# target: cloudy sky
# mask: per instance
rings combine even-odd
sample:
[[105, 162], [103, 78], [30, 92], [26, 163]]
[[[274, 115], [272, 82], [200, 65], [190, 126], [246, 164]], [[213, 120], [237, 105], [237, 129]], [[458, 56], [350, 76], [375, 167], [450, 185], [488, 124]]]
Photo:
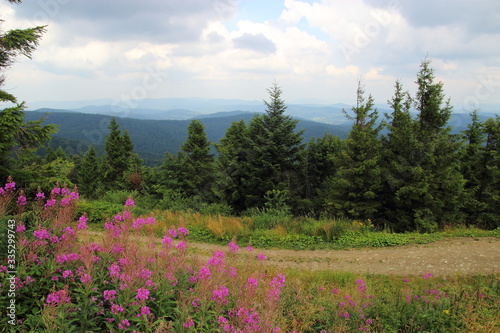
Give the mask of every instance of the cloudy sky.
[[32, 59], [19, 60], [6, 74], [7, 80], [3, 88], [25, 101], [64, 100], [128, 99], [185, 97], [226, 98], [261, 100], [267, 97], [266, 89], [275, 81], [282, 87], [286, 102], [354, 103], [357, 80], [363, 79], [366, 93], [373, 94], [376, 103], [384, 103], [392, 96], [395, 79], [399, 79], [407, 90], [415, 91], [415, 79], [422, 59], [429, 57], [438, 80], [444, 83], [445, 92], [455, 106], [500, 104], [500, 2], [495, 0], [371, 0], [320, 0], [314, 1], [278, 0], [34, 0], [15, 5], [0, 1], [0, 18], [4, 20], [2, 30], [48, 24], [47, 31]]

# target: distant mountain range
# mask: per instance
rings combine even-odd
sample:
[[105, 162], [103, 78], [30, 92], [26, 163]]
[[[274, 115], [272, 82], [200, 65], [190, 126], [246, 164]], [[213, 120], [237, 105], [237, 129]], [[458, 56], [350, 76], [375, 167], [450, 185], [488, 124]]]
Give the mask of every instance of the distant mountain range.
[[[91, 114], [64, 110], [41, 109], [34, 111], [26, 112], [26, 120], [35, 120], [46, 116], [45, 124], [58, 124], [58, 132], [54, 134], [51, 146], [55, 149], [61, 145], [69, 155], [83, 155], [90, 145], [94, 145], [98, 152], [102, 154], [106, 136], [109, 132], [108, 127], [111, 115]], [[191, 120], [167, 120], [126, 118], [116, 117], [121, 130], [127, 130], [134, 144], [135, 150], [148, 165], [158, 164], [164, 157], [165, 152], [176, 153], [187, 138], [187, 128]], [[234, 122], [243, 119], [248, 123], [255, 113], [244, 111], [235, 111], [231, 112], [222, 112], [198, 117], [204, 125], [208, 139], [212, 142], [218, 142], [225, 134], [227, 128]], [[301, 119], [297, 125], [297, 131], [304, 130], [304, 140], [308, 141], [313, 137], [321, 137], [328, 133], [345, 138], [350, 128], [348, 124], [335, 125], [322, 123]]]
[[[41, 108], [27, 113], [27, 120], [34, 120], [46, 115], [47, 119], [44, 123], [52, 123], [59, 126], [59, 132], [53, 136], [51, 146], [55, 148], [61, 146], [70, 154], [83, 155], [90, 144], [95, 146], [98, 152], [103, 152], [103, 144], [108, 131], [109, 120], [112, 116], [116, 117], [121, 129], [128, 131], [132, 139], [137, 153], [150, 165], [158, 164], [163, 158], [165, 152], [176, 153], [187, 137], [187, 127], [191, 119], [199, 119], [204, 124], [208, 139], [213, 142], [218, 142], [232, 122], [242, 119], [248, 122], [254, 115], [265, 111], [264, 102], [255, 101], [206, 99], [147, 99], [134, 102], [135, 108], [128, 108], [106, 100], [94, 102], [107, 104], [81, 106], [79, 103], [68, 103], [75, 108], [62, 109], [52, 108]], [[345, 139], [352, 125], [343, 114], [341, 110], [351, 111], [351, 106], [344, 104], [325, 105], [307, 104], [290, 104], [287, 109], [287, 114], [299, 120], [297, 130], [304, 130], [304, 138], [307, 142], [313, 137], [322, 137], [326, 132]], [[455, 133], [463, 131], [470, 122], [470, 116], [465, 113], [453, 113], [449, 122]], [[391, 113], [388, 109], [378, 108], [380, 121], [385, 113]], [[480, 116], [485, 119], [494, 116], [494, 114], [481, 112]]]

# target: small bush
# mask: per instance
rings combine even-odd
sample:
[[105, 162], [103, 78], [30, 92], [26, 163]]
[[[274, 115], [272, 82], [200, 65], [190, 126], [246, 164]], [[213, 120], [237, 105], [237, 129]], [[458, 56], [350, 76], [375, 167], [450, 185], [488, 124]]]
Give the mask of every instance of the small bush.
[[112, 217], [117, 214], [123, 211], [123, 206], [124, 205], [101, 201], [90, 201], [80, 200], [77, 206], [77, 214], [82, 216], [85, 212], [89, 219], [89, 223], [96, 224], [102, 224], [104, 220], [108, 217]]

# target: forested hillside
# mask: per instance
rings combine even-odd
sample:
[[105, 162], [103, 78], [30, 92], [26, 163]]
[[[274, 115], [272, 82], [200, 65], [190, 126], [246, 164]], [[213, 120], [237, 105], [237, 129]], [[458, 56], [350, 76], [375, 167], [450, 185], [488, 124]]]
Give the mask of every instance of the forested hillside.
[[[42, 109], [26, 113], [26, 119], [30, 121], [46, 117], [45, 123], [58, 125], [58, 132], [53, 135], [53, 139], [50, 145], [54, 150], [61, 146], [68, 155], [83, 155], [90, 145], [94, 145], [99, 155], [104, 152], [103, 148], [105, 137], [109, 132], [108, 126], [111, 116], [73, 112], [67, 112], [63, 110]], [[150, 120], [127, 118], [116, 118], [122, 129], [128, 131], [135, 147], [134, 151], [150, 165], [160, 165], [166, 151], [173, 154], [178, 152], [182, 144], [187, 139], [187, 130], [190, 120]], [[211, 142], [218, 142], [232, 122], [242, 120], [249, 122], [255, 114], [248, 112], [228, 112], [205, 116], [199, 119], [204, 124], [207, 137]], [[304, 130], [304, 140], [308, 141], [314, 137], [321, 137], [326, 134], [330, 134], [345, 138], [350, 129], [350, 125], [331, 125], [305, 120], [300, 120], [297, 124], [297, 131]]]

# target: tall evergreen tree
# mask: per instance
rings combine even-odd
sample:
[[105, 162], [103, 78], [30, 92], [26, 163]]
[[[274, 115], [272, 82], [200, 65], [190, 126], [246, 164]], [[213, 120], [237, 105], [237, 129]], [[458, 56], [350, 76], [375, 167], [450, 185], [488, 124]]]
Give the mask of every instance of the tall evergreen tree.
[[245, 208], [245, 201], [243, 185], [247, 172], [247, 163], [249, 159], [250, 145], [248, 134], [248, 129], [243, 119], [230, 125], [226, 131], [225, 136], [220, 139], [220, 143], [215, 145], [218, 155], [216, 162], [216, 168], [217, 172], [216, 181], [214, 185], [214, 190], [219, 198], [225, 203], [229, 205], [236, 211], [243, 211]]
[[485, 157], [486, 174], [482, 180], [483, 186], [480, 196], [480, 200], [486, 204], [486, 208], [480, 217], [480, 226], [491, 229], [500, 228], [500, 116], [497, 115], [496, 118], [491, 118], [485, 121], [484, 127], [486, 136]]
[[211, 186], [213, 179], [213, 165], [214, 159], [212, 154], [210, 154], [210, 142], [207, 138], [203, 124], [198, 120], [192, 120], [188, 128], [188, 135], [187, 139], [181, 147], [180, 156], [180, 167], [181, 177], [180, 182], [182, 190], [189, 196], [198, 196], [208, 198], [211, 194]]
[[283, 90], [275, 83], [268, 90], [270, 101], [264, 101], [267, 108], [264, 115], [256, 116], [251, 120], [248, 131], [251, 147], [248, 157], [248, 175], [243, 181], [244, 194], [246, 199], [246, 207], [263, 206], [267, 200], [263, 199], [268, 191], [281, 191], [295, 195], [298, 185], [299, 158], [304, 147], [302, 136], [303, 131], [295, 131], [297, 120], [293, 120], [290, 116], [284, 114], [287, 108], [284, 101], [281, 97]]
[[98, 186], [99, 174], [99, 165], [95, 150], [92, 144], [84, 155], [78, 168], [78, 173], [77, 175], [79, 192], [84, 195], [91, 198], [95, 195]]
[[481, 213], [485, 211], [487, 207], [483, 200], [482, 200], [488, 177], [488, 172], [486, 164], [487, 160], [484, 147], [485, 141], [485, 134], [484, 125], [479, 119], [477, 110], [473, 110], [471, 114], [471, 122], [463, 133], [463, 137], [465, 144], [461, 153], [461, 164], [460, 166], [462, 175], [465, 181], [464, 188], [464, 193], [465, 197], [463, 209], [466, 215], [466, 223], [470, 225], [479, 224], [480, 217]]
[[127, 132], [123, 133], [119, 130], [119, 126], [114, 116], [110, 121], [109, 128], [110, 132], [106, 138], [105, 145], [105, 155], [102, 161], [101, 166], [102, 178], [105, 188], [110, 190], [119, 189], [126, 187], [125, 172], [128, 170], [131, 159], [133, 149], [133, 145]]
[[383, 191], [382, 198], [384, 209], [384, 222], [396, 231], [407, 231], [416, 229], [414, 221], [415, 217], [413, 209], [425, 194], [426, 188], [426, 181], [420, 166], [421, 159], [415, 153], [423, 150], [421, 144], [417, 138], [417, 124], [410, 113], [412, 100], [408, 93], [403, 91], [401, 83], [397, 81], [395, 87], [395, 95], [388, 103], [393, 111], [390, 115], [386, 113], [388, 134], [382, 138], [383, 148]]
[[459, 170], [459, 157], [457, 153], [460, 147], [460, 142], [450, 134], [450, 128], [447, 124], [452, 110], [449, 99], [445, 101], [442, 82], [434, 82], [434, 73], [430, 65], [430, 60], [426, 59], [422, 62], [420, 71], [417, 76], [417, 82], [418, 88], [415, 100], [415, 107], [418, 112], [416, 132], [418, 140], [420, 144], [415, 154], [419, 160], [419, 164], [423, 177], [418, 190], [422, 192], [419, 202], [413, 209], [416, 228], [423, 231], [431, 231], [445, 224], [461, 223], [463, 217], [460, 213], [463, 197], [463, 188], [464, 182]]
[[344, 111], [346, 117], [354, 122], [345, 144], [345, 148], [340, 154], [339, 165], [336, 175], [329, 180], [326, 189], [326, 208], [333, 214], [346, 217], [360, 219], [372, 219], [378, 215], [381, 207], [381, 202], [379, 196], [381, 189], [381, 168], [380, 163], [381, 143], [378, 137], [380, 127], [375, 125], [378, 115], [377, 109], [373, 109], [374, 103], [371, 95], [365, 100], [362, 83], [358, 82], [356, 107], [352, 108], [354, 115], [350, 116]]
[[306, 214], [312, 212], [318, 212], [322, 210], [323, 187], [327, 179], [335, 176], [338, 167], [339, 155], [343, 148], [343, 141], [337, 136], [327, 134], [318, 139], [314, 138], [309, 141], [307, 147], [304, 152], [305, 156], [302, 160], [301, 180], [303, 180], [302, 184], [301, 193], [303, 200], [300, 205], [299, 210]]
[[[5, 102], [15, 104], [0, 111], [0, 179], [4, 179], [15, 171], [11, 166], [9, 158], [12, 152], [17, 152], [31, 150], [37, 148], [44, 142], [50, 139], [50, 135], [56, 131], [54, 125], [43, 125], [43, 119], [36, 121], [24, 122], [24, 116], [25, 102], [18, 103], [16, 97], [9, 93], [0, 89], [0, 102]], [[5, 33], [0, 28], [0, 87], [3, 86], [5, 79], [3, 72], [13, 64], [15, 58], [21, 55], [30, 58], [38, 45], [41, 38], [46, 29], [45, 25], [32, 28], [11, 30]], [[20, 3], [20, 0], [9, 0], [10, 3]], [[15, 180], [20, 183], [21, 179], [18, 178]]]

